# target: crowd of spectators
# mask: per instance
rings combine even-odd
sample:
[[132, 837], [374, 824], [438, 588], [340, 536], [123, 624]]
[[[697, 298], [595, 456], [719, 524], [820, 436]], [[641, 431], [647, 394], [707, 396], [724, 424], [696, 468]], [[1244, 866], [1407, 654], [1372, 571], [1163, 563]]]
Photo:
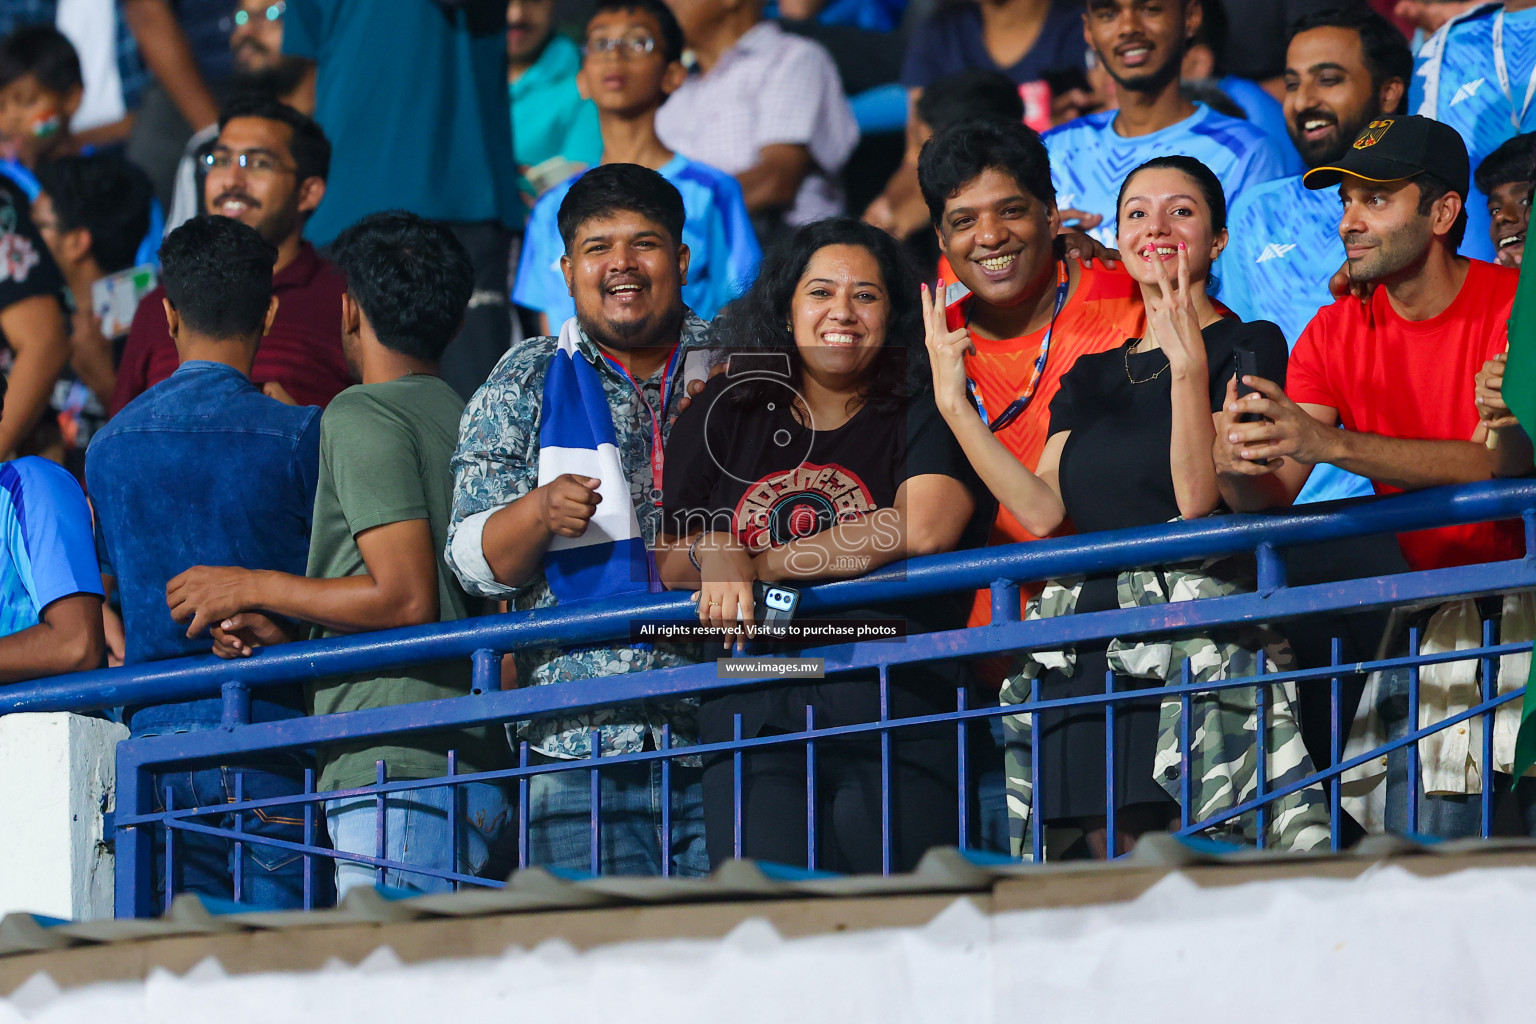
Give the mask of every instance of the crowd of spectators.
[[[600, 0], [567, 10], [547, 0], [37, 0], [0, 12], [0, 536], [0, 682], [208, 653], [242, 659], [276, 644], [673, 589], [691, 591], [704, 625], [754, 624], [761, 587], [859, 576], [906, 557], [1532, 473], [1532, 442], [1502, 400], [1503, 363], [1536, 176], [1536, 4], [1262, 0], [851, 0]], [[885, 698], [875, 672], [444, 733], [372, 738], [179, 774], [154, 790], [161, 809], [283, 797], [373, 784], [509, 768], [521, 743], [534, 765], [719, 742], [944, 712], [960, 687], [1001, 705], [1101, 693], [1107, 672], [1131, 690], [1238, 676], [1314, 662], [1341, 625], [1294, 622], [1288, 639], [1260, 629], [892, 668]], [[1035, 814], [1049, 827], [1051, 856], [1106, 857], [1178, 821], [1181, 756], [1200, 818], [1254, 789], [1256, 721], [1266, 722], [1273, 787], [1333, 760], [1307, 696], [1290, 684], [1193, 698], [1192, 749], [1181, 750], [1178, 697], [1129, 703], [1116, 714], [1112, 780], [1102, 705], [999, 718], [973, 748], [1002, 782], [981, 797], [983, 842], [1022, 855]], [[697, 875], [734, 854], [808, 865], [804, 750], [770, 746], [607, 768], [537, 773], [526, 788], [528, 862], [578, 872]], [[816, 867], [878, 872], [884, 832], [897, 870], [957, 838], [959, 740], [951, 724], [825, 743], [819, 753]], [[341, 853], [476, 875], [499, 863], [517, 810], [505, 786], [479, 782], [325, 801], [328, 842]], [[1403, 831], [1406, 794], [1423, 796], [1420, 831], [1475, 835], [1482, 786], [1509, 788], [1515, 703], [1501, 709], [1489, 779], [1468, 743], [1430, 744], [1417, 779], [1403, 750], [1349, 775], [1360, 827]], [[1028, 619], [1252, 590], [1252, 566], [1228, 560], [1043, 581], [1019, 596]], [[159, 887], [249, 900], [283, 908], [303, 900], [302, 858], [195, 832], [153, 860]], [[1420, 531], [1335, 554], [1298, 552], [1294, 573], [1317, 582], [1521, 557], [1519, 522]], [[431, 665], [260, 691], [251, 722], [379, 708], [470, 693], [467, 665]], [[1515, 596], [1352, 618], [1351, 656], [1406, 651], [1411, 626], [1440, 651], [1475, 641], [1480, 613], [1499, 619], [1506, 644], [1536, 633], [1536, 600]], [[558, 685], [712, 658], [708, 644], [606, 644], [517, 651], [503, 668], [506, 686]], [[1327, 800], [1313, 785], [1224, 827], [1228, 839], [1304, 851], [1328, 842]], [[1358, 680], [1352, 750], [1408, 731], [1406, 669]], [[845, 613], [901, 619], [921, 633], [987, 624], [989, 594]], [[122, 708], [133, 738], [219, 727], [220, 700]], [[440, 890], [441, 876], [339, 861], [333, 884]], [[304, 814], [277, 803], [239, 825], [256, 838], [303, 843]], [[1430, 666], [1417, 683], [1442, 717], [1468, 707], [1466, 679]], [[1536, 830], [1536, 797], [1511, 798]]]

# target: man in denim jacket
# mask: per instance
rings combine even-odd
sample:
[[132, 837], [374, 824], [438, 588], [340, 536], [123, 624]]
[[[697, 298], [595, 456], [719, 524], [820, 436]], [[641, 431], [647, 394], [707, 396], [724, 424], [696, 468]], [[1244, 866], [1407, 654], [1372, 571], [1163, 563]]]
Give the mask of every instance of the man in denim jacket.
[[[191, 636], [172, 620], [165, 596], [167, 581], [196, 564], [232, 565], [304, 574], [318, 470], [320, 409], [288, 406], [263, 395], [248, 376], [259, 343], [278, 307], [271, 290], [275, 250], [253, 228], [226, 217], [200, 217], [170, 233], [161, 251], [166, 316], [182, 362], [176, 372], [132, 401], [95, 436], [87, 453], [86, 480], [97, 510], [99, 552], [103, 575], [114, 578], [120, 591], [126, 632], [125, 663], [132, 664], [207, 652], [209, 639]], [[233, 893], [232, 843], [222, 838], [185, 833], [178, 836], [172, 889], [275, 907], [298, 907], [302, 896], [302, 859], [300, 855], [244, 843], [243, 890]], [[233, 798], [236, 775], [243, 775], [243, 797], [254, 800], [301, 792], [303, 764], [296, 755], [279, 755], [260, 765], [220, 766], [169, 776], [154, 788], [159, 811], [167, 783], [177, 807], [217, 805]], [[221, 699], [211, 698], [125, 709], [133, 738], [217, 728], [221, 721]], [[296, 805], [244, 814], [240, 825], [248, 833], [302, 843], [302, 808]], [[302, 715], [302, 693], [296, 688], [268, 688], [252, 694], [251, 721], [269, 721]], [[165, 886], [163, 854], [155, 855], [157, 889]], [[233, 814], [205, 818], [218, 827], [231, 828]]]

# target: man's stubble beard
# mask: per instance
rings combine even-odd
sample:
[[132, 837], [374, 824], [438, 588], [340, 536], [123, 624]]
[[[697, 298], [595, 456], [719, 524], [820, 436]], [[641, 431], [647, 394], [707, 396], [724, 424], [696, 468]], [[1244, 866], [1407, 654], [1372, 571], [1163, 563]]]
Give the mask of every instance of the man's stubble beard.
[[601, 318], [590, 317], [577, 309], [578, 324], [589, 339], [604, 347], [622, 351], [635, 348], [648, 348], [673, 344], [680, 338], [684, 307], [680, 298], [670, 307], [648, 318], [618, 323]]

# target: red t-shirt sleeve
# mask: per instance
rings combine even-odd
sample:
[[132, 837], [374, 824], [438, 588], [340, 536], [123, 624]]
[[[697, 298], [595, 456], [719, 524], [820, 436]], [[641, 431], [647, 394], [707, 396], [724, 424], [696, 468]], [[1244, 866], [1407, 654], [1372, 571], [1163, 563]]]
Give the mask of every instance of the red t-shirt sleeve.
[[1327, 348], [1326, 327], [1323, 316], [1314, 318], [1303, 331], [1290, 355], [1286, 372], [1286, 393], [1291, 400], [1299, 404], [1312, 404], [1340, 410], [1344, 403], [1330, 382], [1326, 357]]

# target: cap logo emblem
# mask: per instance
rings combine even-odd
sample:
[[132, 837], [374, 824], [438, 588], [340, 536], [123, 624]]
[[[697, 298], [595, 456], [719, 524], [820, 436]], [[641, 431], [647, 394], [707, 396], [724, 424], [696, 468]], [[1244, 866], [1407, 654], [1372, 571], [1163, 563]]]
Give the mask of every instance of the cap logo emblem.
[[1393, 120], [1378, 120], [1370, 123], [1354, 142], [1352, 148], [1356, 150], [1364, 150], [1377, 144], [1384, 136], [1387, 131], [1393, 124]]

